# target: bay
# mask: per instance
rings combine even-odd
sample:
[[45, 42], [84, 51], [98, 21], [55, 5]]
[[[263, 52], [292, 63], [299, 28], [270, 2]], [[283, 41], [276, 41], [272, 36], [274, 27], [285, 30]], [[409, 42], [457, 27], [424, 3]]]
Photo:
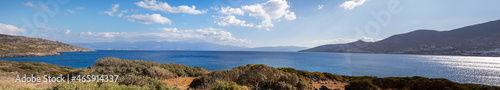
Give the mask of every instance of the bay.
[[35, 62], [42, 62], [52, 64], [77, 68], [83, 68], [91, 66], [97, 59], [105, 57], [114, 57], [122, 59], [127, 59], [151, 61], [159, 63], [176, 63], [205, 68], [211, 70], [225, 70], [242, 65], [251, 64], [264, 64], [275, 67], [292, 67], [301, 70], [325, 72], [342, 75], [365, 76], [390, 77], [401, 77], [422, 76], [432, 78], [444, 78], [461, 83], [470, 83], [491, 85], [500, 86], [500, 57], [485, 57], [463, 56], [429, 55], [384, 54], [339, 53], [300, 52], [270, 52], [248, 51], [158, 51], [136, 50], [125, 51], [115, 50], [99, 50], [95, 52], [60, 52], [65, 55], [54, 56], [34, 57], [6, 58], [0, 58], [0, 60]]

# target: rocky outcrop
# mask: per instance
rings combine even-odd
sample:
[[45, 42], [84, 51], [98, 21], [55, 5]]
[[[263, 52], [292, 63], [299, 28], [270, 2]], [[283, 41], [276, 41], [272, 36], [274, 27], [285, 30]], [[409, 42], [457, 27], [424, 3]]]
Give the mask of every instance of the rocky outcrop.
[[16, 53], [4, 55], [0, 55], [0, 58], [4, 58], [17, 57], [30, 57], [45, 56], [49, 56], [58, 55], [62, 55], [62, 54], [55, 52], [48, 52], [44, 53]]
[[56, 41], [54, 41], [38, 38], [34, 38], [21, 36], [17, 36], [0, 34], [0, 58], [13, 57], [27, 57], [42, 56], [61, 55], [63, 55], [57, 52], [78, 52], [95, 51], [93, 50], [84, 48], [67, 44]]

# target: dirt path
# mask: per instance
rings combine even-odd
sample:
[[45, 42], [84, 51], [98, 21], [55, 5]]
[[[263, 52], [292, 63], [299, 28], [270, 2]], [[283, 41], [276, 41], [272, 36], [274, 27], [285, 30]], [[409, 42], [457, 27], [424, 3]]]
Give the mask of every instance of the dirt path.
[[182, 77], [178, 78], [166, 79], [162, 80], [162, 82], [173, 87], [175, 87], [179, 88], [183, 90], [187, 90], [185, 89], [189, 88], [189, 84], [193, 81], [195, 77]]
[[316, 82], [311, 82], [313, 86], [314, 87], [318, 87], [318, 88], [322, 86], [323, 85], [330, 87], [334, 90], [336, 89], [337, 90], [344, 90], [346, 84], [338, 81], [318, 81]]

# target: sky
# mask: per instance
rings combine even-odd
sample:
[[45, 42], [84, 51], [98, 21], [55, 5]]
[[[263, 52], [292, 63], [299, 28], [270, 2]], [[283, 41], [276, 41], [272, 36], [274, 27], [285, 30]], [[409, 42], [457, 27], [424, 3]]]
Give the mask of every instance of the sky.
[[114, 0], [0, 0], [0, 34], [18, 35], [41, 38], [68, 43], [117, 42], [158, 41], [193, 42], [205, 42], [217, 44], [252, 47], [273, 46], [295, 46], [312, 47], [325, 44], [335, 44], [352, 42], [357, 40], [372, 41], [382, 40], [392, 35], [405, 33], [421, 29], [444, 31], [500, 19], [500, 0], [147, 0], [143, 1], [137, 0], [124, 0], [120, 1]]

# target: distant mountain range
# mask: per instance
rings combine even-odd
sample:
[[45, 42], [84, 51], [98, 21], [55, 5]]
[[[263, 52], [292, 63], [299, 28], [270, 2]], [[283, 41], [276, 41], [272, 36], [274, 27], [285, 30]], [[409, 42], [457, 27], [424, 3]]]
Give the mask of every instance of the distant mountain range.
[[61, 55], [61, 54], [57, 52], [76, 52], [89, 51], [93, 51], [93, 50], [75, 46], [55, 41], [45, 40], [46, 39], [35, 38], [20, 36], [16, 36], [10, 35], [0, 34], [0, 58], [11, 57], [25, 57], [40, 56]]
[[302, 52], [337, 52], [360, 53], [388, 53], [411, 54], [426, 54], [449, 55], [462, 55], [485, 56], [500, 56], [500, 20], [496, 20], [480, 24], [468, 26], [448, 31], [422, 30], [418, 30], [403, 34], [394, 35], [388, 38], [375, 42], [370, 42], [358, 41], [350, 43], [344, 44], [331, 44], [319, 46], [312, 48], [299, 51]]
[[139, 42], [105, 42], [83, 43], [70, 43], [73, 45], [98, 50], [191, 50], [212, 51], [296, 51], [300, 50], [307, 49], [307, 47], [285, 46], [267, 47], [259, 47], [253, 48], [238, 46], [224, 45], [216, 44], [201, 42], [173, 42], [165, 41], [161, 42], [151, 41], [143, 41]]

